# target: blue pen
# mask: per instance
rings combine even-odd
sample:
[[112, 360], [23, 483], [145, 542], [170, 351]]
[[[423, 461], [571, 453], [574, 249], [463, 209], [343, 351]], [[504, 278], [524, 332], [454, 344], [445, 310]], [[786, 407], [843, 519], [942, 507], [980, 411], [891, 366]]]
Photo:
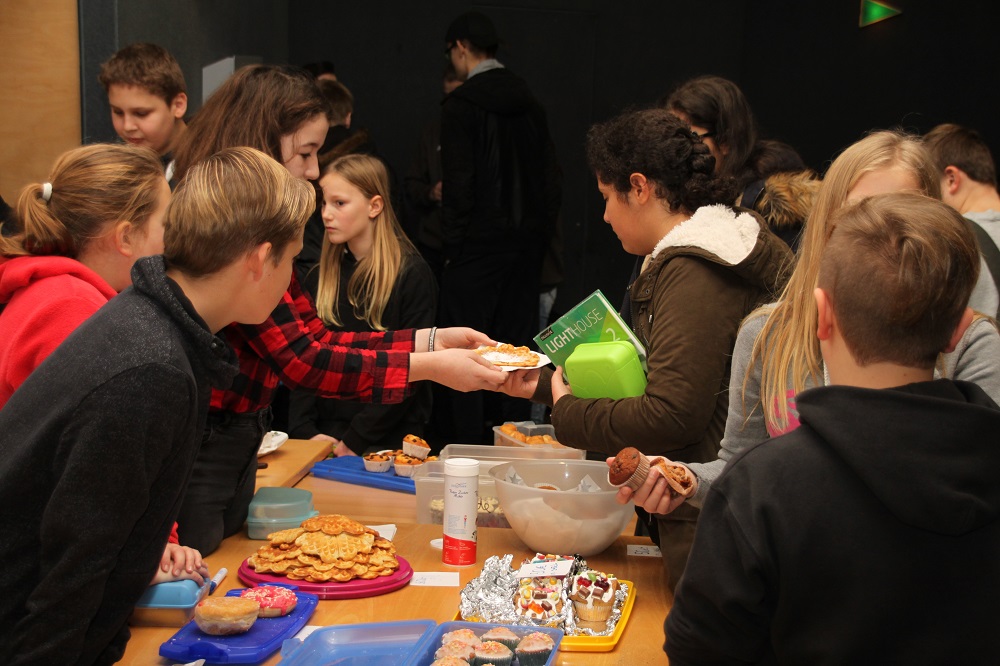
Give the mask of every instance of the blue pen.
[[228, 573], [228, 570], [225, 568], [221, 568], [211, 579], [209, 585], [209, 594], [213, 594], [219, 584], [224, 580]]

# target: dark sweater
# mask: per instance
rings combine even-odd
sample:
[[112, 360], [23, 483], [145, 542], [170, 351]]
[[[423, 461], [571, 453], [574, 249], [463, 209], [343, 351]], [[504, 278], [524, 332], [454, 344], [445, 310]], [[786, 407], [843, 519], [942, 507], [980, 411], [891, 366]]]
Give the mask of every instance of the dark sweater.
[[[360, 455], [372, 447], [398, 449], [405, 434], [422, 435], [431, 410], [431, 390], [428, 382], [419, 382], [411, 395], [398, 404], [376, 404], [317, 397], [313, 391], [299, 390], [292, 391], [289, 404], [289, 433], [291, 437], [307, 439], [321, 433], [341, 439], [352, 451]], [[381, 323], [388, 330], [419, 329], [433, 326], [436, 314], [437, 284], [427, 263], [417, 254], [404, 255], [399, 275], [384, 310]], [[346, 250], [341, 265], [339, 311], [343, 325], [330, 329], [357, 332], [374, 330], [363, 319], [356, 317], [347, 296], [347, 286], [358, 264]], [[319, 267], [308, 273], [302, 282], [303, 289], [314, 298], [317, 292]]]
[[1000, 596], [1000, 446], [1000, 409], [974, 384], [941, 380], [879, 391], [840, 386], [817, 388], [798, 395], [801, 426], [790, 434], [763, 442], [735, 458], [712, 486], [702, 512], [692, 552], [666, 624], [667, 652], [672, 666], [691, 664], [995, 664], [1000, 653], [997, 601]]
[[133, 286], [109, 302], [66, 339], [18, 389], [0, 413], [0, 559], [6, 571], [0, 579], [0, 662], [7, 664], [111, 664], [121, 656], [129, 636], [126, 624], [133, 605], [152, 579], [174, 522], [205, 423], [211, 386], [227, 386], [238, 370], [232, 350], [210, 332], [176, 284], [165, 276], [162, 256], [141, 259], [132, 269]]

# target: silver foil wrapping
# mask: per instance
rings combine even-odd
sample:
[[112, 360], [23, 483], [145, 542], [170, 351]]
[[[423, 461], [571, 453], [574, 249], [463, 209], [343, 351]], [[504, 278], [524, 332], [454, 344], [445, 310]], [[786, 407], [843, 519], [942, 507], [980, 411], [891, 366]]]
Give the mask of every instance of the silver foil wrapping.
[[519, 578], [516, 570], [511, 567], [513, 556], [508, 554], [502, 557], [492, 556], [485, 561], [481, 574], [467, 584], [460, 594], [460, 613], [463, 620], [530, 626], [549, 626], [562, 628], [567, 635], [594, 636], [608, 636], [613, 634], [621, 617], [625, 601], [630, 591], [627, 585], [619, 581], [619, 588], [615, 593], [615, 600], [611, 614], [604, 627], [592, 628], [594, 623], [587, 623], [590, 627], [579, 626], [569, 593], [575, 576], [588, 569], [586, 561], [577, 557], [570, 574], [565, 577], [561, 592], [562, 612], [546, 619], [534, 619], [523, 616], [517, 612], [513, 601], [518, 588]]

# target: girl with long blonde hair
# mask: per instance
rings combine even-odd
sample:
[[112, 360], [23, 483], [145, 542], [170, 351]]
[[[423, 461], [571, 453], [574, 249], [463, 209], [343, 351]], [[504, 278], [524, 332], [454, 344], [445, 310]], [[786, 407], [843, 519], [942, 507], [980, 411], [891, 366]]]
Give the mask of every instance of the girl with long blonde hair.
[[[844, 205], [874, 194], [910, 191], [940, 199], [939, 175], [920, 139], [897, 131], [878, 131], [851, 145], [835, 160], [828, 171], [805, 227], [797, 265], [778, 302], [758, 309], [744, 321], [736, 341], [731, 371], [729, 411], [718, 460], [689, 466], [699, 480], [692, 504], [701, 505], [711, 484], [732, 457], [752, 445], [798, 427], [793, 397], [805, 389], [826, 384], [824, 368], [817, 337], [818, 316], [814, 296], [822, 253], [833, 230], [828, 220]], [[1000, 369], [994, 360], [1000, 356], [1000, 336], [992, 319], [967, 311], [962, 325], [967, 327], [955, 350], [939, 358], [937, 375], [976, 383], [995, 400], [1000, 399]], [[670, 513], [685, 500], [666, 493], [653, 474], [631, 498], [652, 513]]]
[[[327, 166], [319, 182], [323, 194], [322, 215], [326, 236], [319, 264], [306, 275], [302, 286], [315, 296], [317, 313], [330, 329], [357, 332], [420, 328], [434, 324], [437, 286], [430, 268], [403, 232], [391, 204], [388, 170], [377, 157], [354, 153], [337, 159]], [[423, 383], [411, 396], [398, 405], [372, 405], [317, 397], [314, 392], [293, 391], [289, 407], [289, 428], [292, 438], [330, 437], [337, 455], [357, 455], [369, 448], [396, 448], [406, 434], [421, 435], [430, 410], [430, 387]]]

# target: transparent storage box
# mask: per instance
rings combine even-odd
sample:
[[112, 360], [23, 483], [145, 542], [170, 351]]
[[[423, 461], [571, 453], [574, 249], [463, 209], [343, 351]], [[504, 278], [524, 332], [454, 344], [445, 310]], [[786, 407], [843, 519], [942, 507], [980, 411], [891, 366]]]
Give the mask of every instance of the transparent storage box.
[[419, 523], [443, 524], [444, 472], [444, 461], [453, 457], [473, 458], [480, 461], [479, 480], [479, 509], [477, 520], [477, 527], [510, 527], [500, 507], [495, 488], [495, 482], [488, 472], [492, 466], [518, 460], [555, 459], [584, 460], [586, 451], [564, 447], [553, 448], [536, 446], [527, 446], [522, 448], [461, 444], [451, 444], [444, 447], [439, 460], [425, 463], [416, 470], [414, 477], [417, 499], [417, 519]]
[[[557, 441], [543, 442], [533, 440], [545, 436], [555, 439], [555, 428], [550, 424], [537, 424], [532, 421], [522, 421], [520, 422], [507, 422], [503, 426], [514, 425], [517, 431], [524, 439], [506, 434], [500, 426], [494, 426], [494, 445], [498, 446], [531, 448], [540, 450], [551, 449], [562, 451], [576, 451], [570, 447], [565, 446]], [[584, 453], [579, 459], [584, 459]]]
[[282, 530], [297, 527], [305, 520], [320, 513], [313, 508], [312, 493], [301, 489], [278, 487], [264, 487], [257, 490], [250, 504], [247, 521], [247, 532], [250, 539], [266, 539], [268, 534]]

